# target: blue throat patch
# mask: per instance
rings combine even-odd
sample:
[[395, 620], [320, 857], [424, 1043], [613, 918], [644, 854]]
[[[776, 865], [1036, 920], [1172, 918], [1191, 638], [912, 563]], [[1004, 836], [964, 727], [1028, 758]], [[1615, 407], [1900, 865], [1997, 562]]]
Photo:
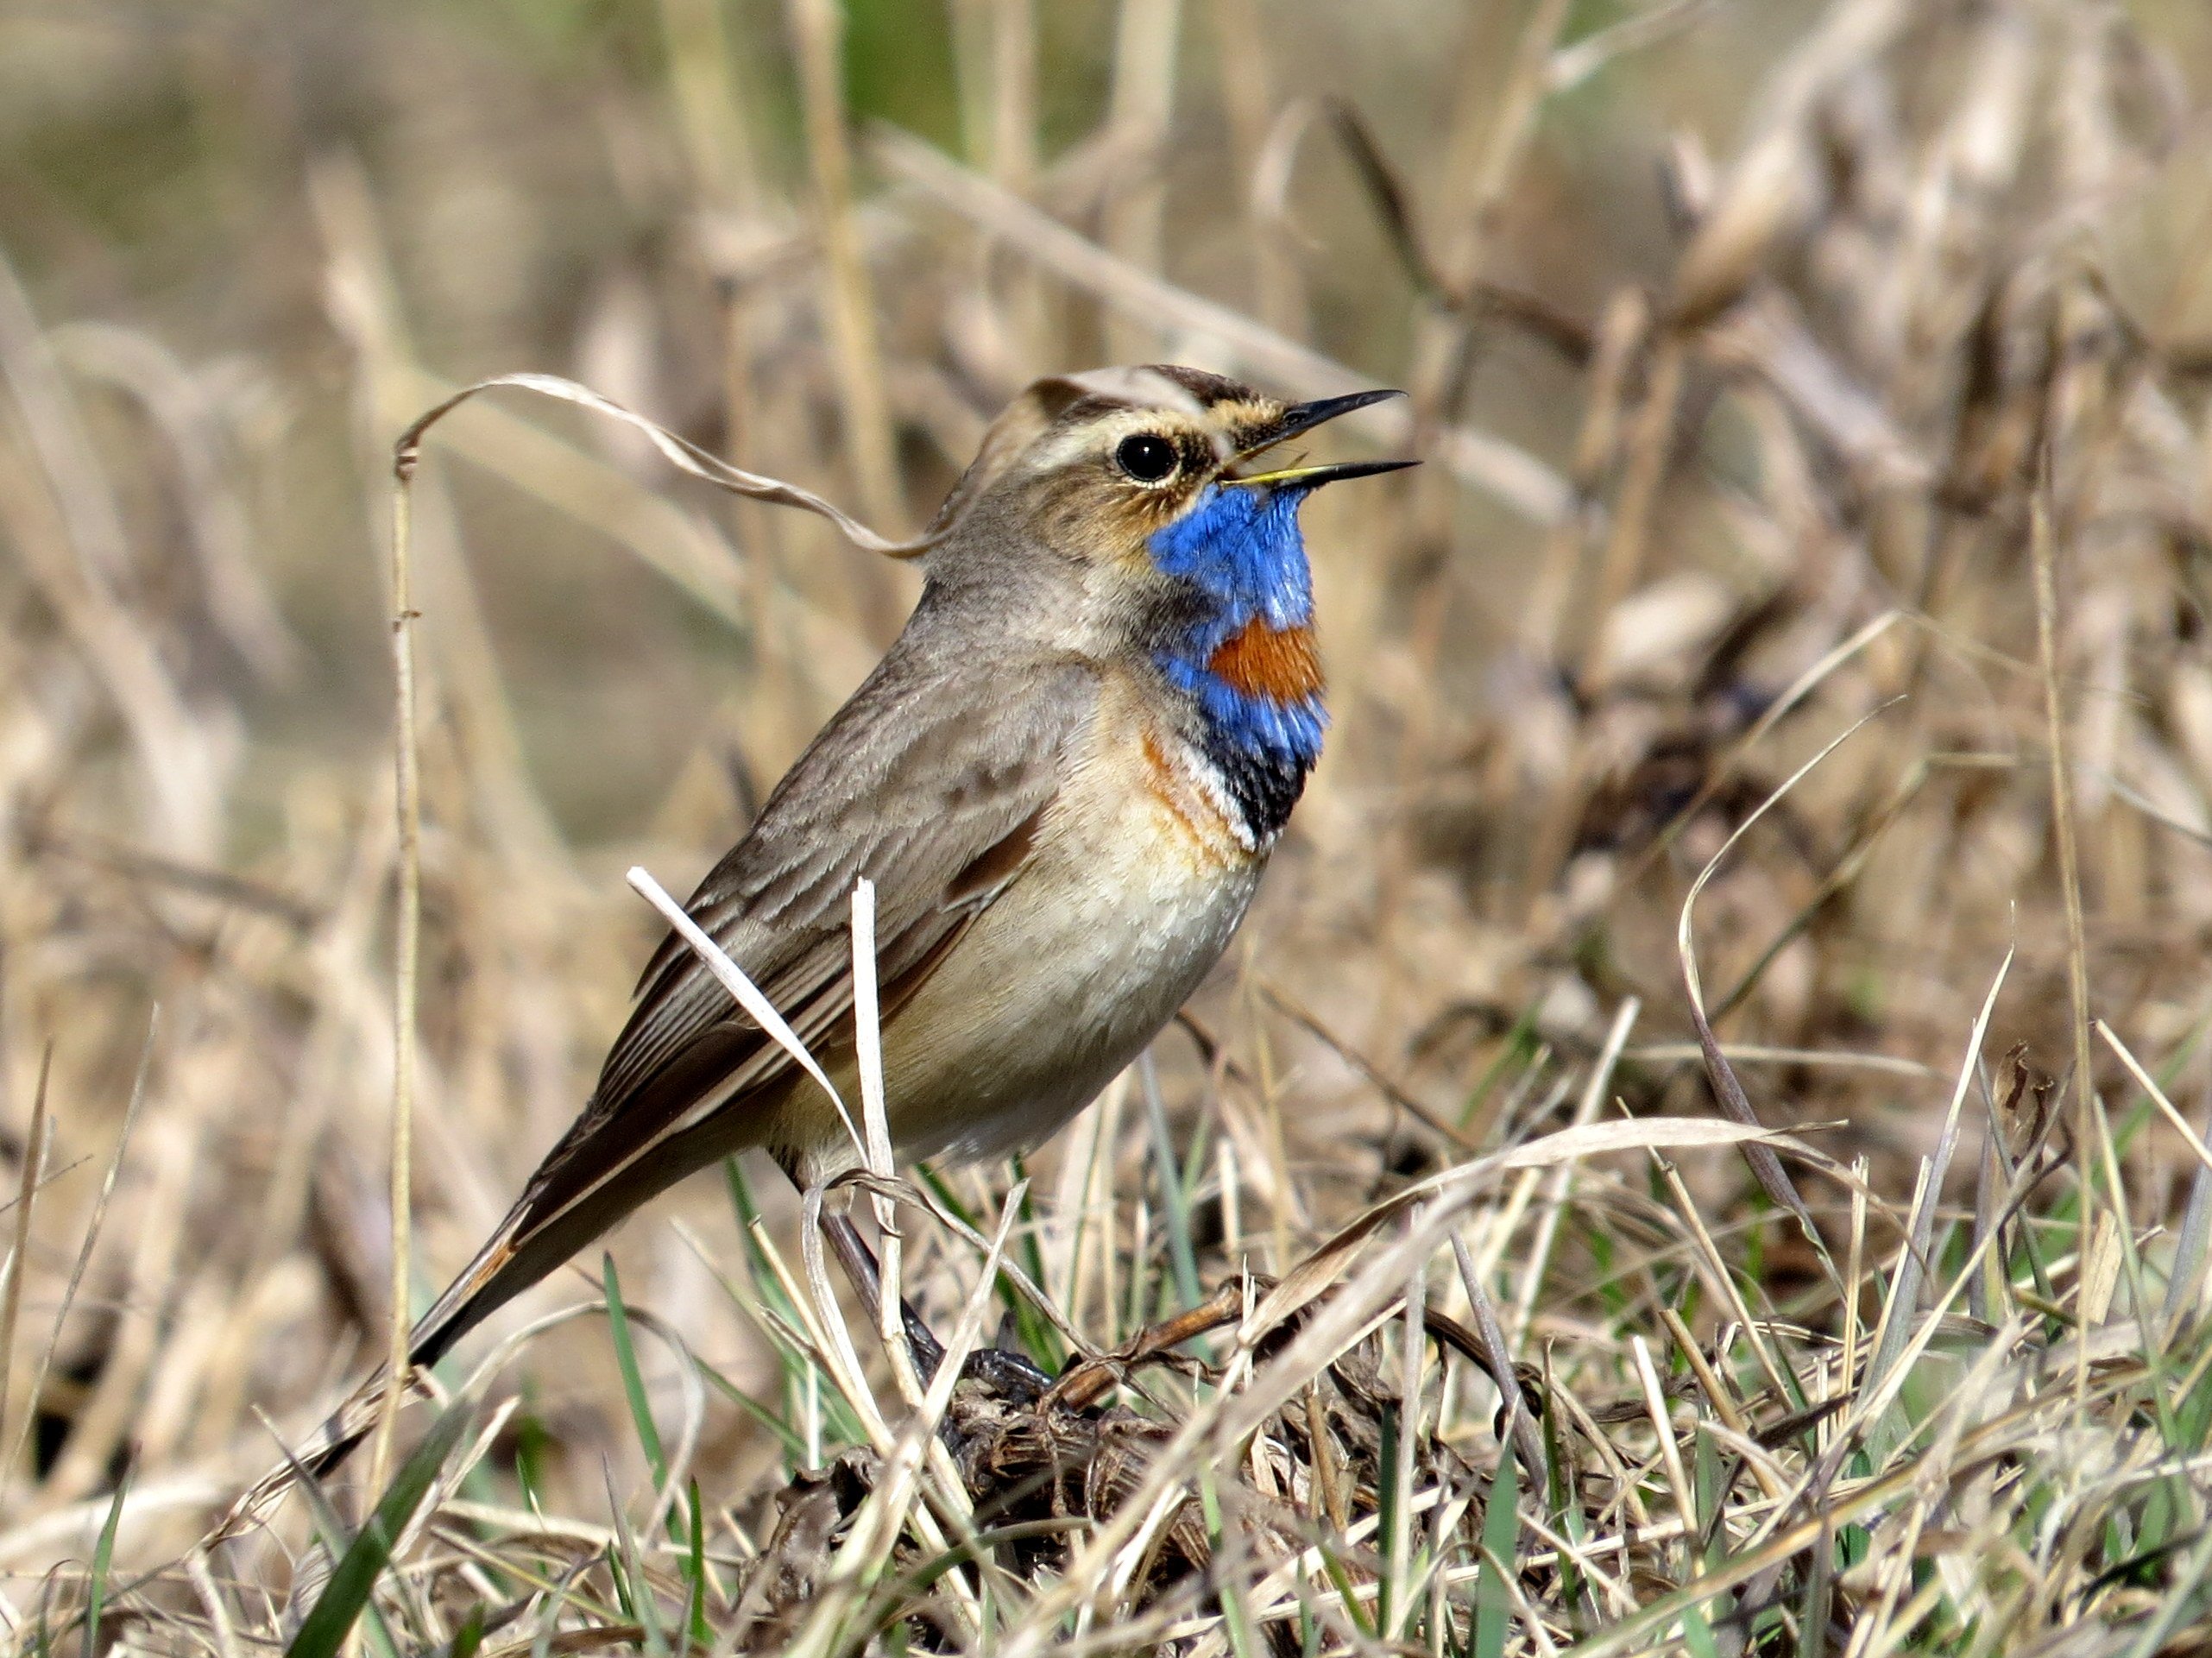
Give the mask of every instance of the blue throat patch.
[[1155, 659], [1169, 684], [1192, 698], [1202, 716], [1204, 750], [1221, 773], [1256, 839], [1264, 842], [1280, 831], [1320, 754], [1327, 716], [1319, 690], [1285, 699], [1230, 682], [1213, 668], [1217, 654], [1255, 622], [1276, 633], [1308, 628], [1313, 621], [1312, 580], [1296, 514], [1307, 491], [1298, 488], [1207, 485], [1190, 510], [1152, 536], [1149, 545], [1156, 568], [1190, 583], [1204, 599], [1199, 618], [1183, 635], [1160, 649]]

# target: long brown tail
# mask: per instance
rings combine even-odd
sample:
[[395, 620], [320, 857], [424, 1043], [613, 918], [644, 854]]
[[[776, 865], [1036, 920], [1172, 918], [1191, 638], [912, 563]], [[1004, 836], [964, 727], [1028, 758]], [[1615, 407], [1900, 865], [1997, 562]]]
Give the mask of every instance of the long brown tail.
[[[661, 1141], [591, 1188], [547, 1212], [551, 1188], [545, 1178], [576, 1149], [567, 1142], [556, 1149], [514, 1207], [468, 1266], [419, 1321], [410, 1333], [410, 1375], [436, 1363], [468, 1333], [504, 1305], [552, 1272], [584, 1245], [669, 1186], [734, 1149], [728, 1119], [712, 1118]], [[211, 1542], [237, 1535], [257, 1521], [289, 1488], [300, 1469], [319, 1479], [334, 1472], [375, 1427], [387, 1390], [388, 1367], [380, 1366], [330, 1417], [311, 1444], [268, 1473], [235, 1503], [207, 1541]]]
[[[464, 1334], [549, 1270], [551, 1264], [525, 1274], [516, 1270], [522, 1258], [514, 1244], [517, 1232], [527, 1224], [526, 1199], [508, 1216], [476, 1258], [410, 1332], [410, 1375], [440, 1360]], [[265, 1475], [236, 1501], [210, 1538], [210, 1542], [238, 1535], [256, 1522], [282, 1497], [302, 1470], [319, 1480], [335, 1472], [374, 1428], [388, 1390], [389, 1366], [381, 1365], [334, 1412], [311, 1442]]]

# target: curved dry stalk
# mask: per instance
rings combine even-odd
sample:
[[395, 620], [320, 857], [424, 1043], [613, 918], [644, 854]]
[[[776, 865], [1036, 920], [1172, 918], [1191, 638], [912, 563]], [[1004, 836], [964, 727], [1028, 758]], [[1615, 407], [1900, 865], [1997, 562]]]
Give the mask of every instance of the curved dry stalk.
[[[1677, 949], [1695, 1031], [1716, 1098], [1725, 1113], [1736, 1122], [1756, 1126], [1758, 1119], [1719, 1043], [1707, 1016], [1693, 943], [1692, 924], [1694, 905], [1729, 854], [1760, 820], [1852, 735], [1902, 698], [1893, 698], [1862, 716], [1795, 771], [1736, 829], [1696, 876], [1682, 904], [1677, 924]], [[1746, 1157], [1762, 1188], [1776, 1203], [1795, 1214], [1806, 1235], [1825, 1262], [1828, 1254], [1817, 1223], [1774, 1154], [1764, 1145], [1747, 1144]]]
[[[395, 1421], [406, 1389], [412, 1314], [412, 1157], [421, 919], [420, 791], [413, 631], [411, 514], [414, 448], [395, 449], [390, 535], [391, 628], [394, 681], [394, 806], [397, 830], [393, 983], [393, 1081], [390, 1108], [388, 1189], [390, 1232], [386, 1379], [368, 1462], [369, 1490], [383, 1491]], [[422, 429], [411, 429], [408, 438], [418, 444]]]
[[393, 446], [394, 472], [403, 482], [413, 472], [423, 438], [431, 428], [459, 406], [486, 391], [509, 387], [532, 391], [614, 418], [643, 434], [659, 452], [681, 471], [736, 495], [804, 510], [830, 520], [855, 547], [904, 559], [925, 552], [936, 538], [926, 535], [898, 540], [879, 534], [811, 490], [730, 465], [676, 433], [571, 380], [539, 373], [512, 373], [477, 381], [452, 394], [411, 422]]

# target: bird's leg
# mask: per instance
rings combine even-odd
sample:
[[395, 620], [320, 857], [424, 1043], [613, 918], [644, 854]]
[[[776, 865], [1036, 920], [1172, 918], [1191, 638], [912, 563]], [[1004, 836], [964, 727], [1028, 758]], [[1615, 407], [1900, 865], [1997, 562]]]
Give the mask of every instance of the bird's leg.
[[[1026, 1403], [1041, 1396], [1051, 1382], [1024, 1354], [999, 1347], [972, 1351], [963, 1368], [962, 1376], [983, 1381], [1011, 1400]], [[848, 1215], [824, 1215], [822, 1225], [849, 1280], [873, 1317], [879, 1317], [881, 1291], [880, 1271], [876, 1258]], [[945, 1358], [945, 1348], [903, 1295], [900, 1301], [901, 1319], [917, 1372], [924, 1387], [933, 1381]]]
[[[879, 1318], [881, 1293], [880, 1270], [876, 1258], [847, 1214], [825, 1214], [822, 1222], [847, 1277], [873, 1316]], [[932, 1381], [944, 1358], [944, 1347], [904, 1295], [900, 1299], [900, 1315], [917, 1373], [924, 1386]]]

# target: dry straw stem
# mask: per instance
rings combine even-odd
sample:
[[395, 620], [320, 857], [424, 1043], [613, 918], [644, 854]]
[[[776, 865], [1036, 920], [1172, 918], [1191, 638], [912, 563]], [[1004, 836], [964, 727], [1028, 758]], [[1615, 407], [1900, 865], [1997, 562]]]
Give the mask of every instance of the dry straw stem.
[[0, 518], [39, 595], [74, 641], [123, 722], [146, 782], [160, 807], [160, 832], [167, 845], [190, 860], [204, 859], [213, 852], [217, 795], [226, 771], [220, 746], [186, 704], [148, 619], [116, 589], [123, 555], [113, 485], [81, 432], [81, 413], [10, 264], [0, 257], [0, 372], [28, 450], [0, 455]]
[[[1572, 1180], [1572, 1166], [1563, 1164], [1551, 1173], [1535, 1239], [1527, 1251], [1516, 1305], [1517, 1340], [1527, 1341], [1536, 1304], [1553, 1258]], [[1605, 1101], [1605, 1095], [1642, 1007], [1635, 998], [1629, 998], [1617, 1011], [1594, 1063], [1591, 1067], [1571, 1125], [1579, 1126], [1594, 1120]], [[1516, 1228], [1507, 1222], [1525, 1203], [1535, 1187], [1532, 1174], [1524, 1174], [1516, 1185], [1504, 1211], [1491, 1227], [1488, 1264], [1491, 1269]]]
[[[1718, 1043], [1705, 1010], [1703, 992], [1693, 941], [1692, 919], [1695, 903], [1733, 848], [1767, 813], [1783, 800], [1799, 783], [1882, 710], [1877, 708], [1837, 735], [1778, 787], [1732, 832], [1692, 882], [1682, 903], [1676, 930], [1676, 944], [1694, 1028], [1715, 1096], [1725, 1112], [1737, 1122], [1755, 1127], [1759, 1120]], [[1825, 1253], [1816, 1221], [1770, 1151], [1753, 1144], [1746, 1148], [1746, 1157], [1763, 1188], [1778, 1205], [1796, 1213], [1809, 1242]]]
[[395, 467], [403, 477], [413, 470], [422, 442], [431, 429], [460, 405], [487, 391], [507, 386], [526, 389], [604, 414], [643, 434], [663, 457], [684, 473], [746, 498], [796, 507], [828, 519], [856, 547], [895, 557], [910, 557], [927, 548], [928, 539], [892, 539], [879, 534], [817, 495], [801, 488], [734, 467], [675, 433], [572, 381], [550, 375], [519, 373], [489, 377], [456, 392], [415, 418], [394, 444]]
[[[1255, 1430], [1392, 1308], [1415, 1264], [1423, 1262], [1456, 1226], [1463, 1211], [1490, 1180], [1515, 1168], [1538, 1167], [1601, 1152], [1638, 1147], [1787, 1143], [1780, 1137], [1730, 1124], [1682, 1120], [1671, 1123], [1612, 1123], [1566, 1130], [1535, 1143], [1446, 1170], [1369, 1210], [1284, 1277], [1238, 1327], [1238, 1352], [1252, 1355], [1259, 1340], [1327, 1291], [1333, 1292], [1293, 1339], [1238, 1391], [1217, 1394], [1188, 1416], [1155, 1459], [1145, 1480], [1068, 1564], [1069, 1584], [1097, 1584], [1112, 1576], [1115, 1558], [1127, 1560], [1179, 1504], [1182, 1469], [1204, 1447], [1218, 1460]], [[1347, 1276], [1347, 1259], [1374, 1232], [1414, 1211], [1397, 1245], [1373, 1254]], [[1044, 1623], [1030, 1624], [1040, 1635], [1013, 1645], [1013, 1652], [1037, 1651]], [[1073, 1591], [1041, 1597], [1038, 1611], [1063, 1603]]]
[[643, 867], [633, 867], [626, 877], [632, 887], [648, 901], [745, 1012], [828, 1095], [854, 1148], [863, 1160], [868, 1157], [868, 1146], [841, 1094], [801, 1039], [769, 1000], [720, 946], [661, 885]]
[[1961, 1116], [1967, 1095], [1980, 1069], [1988, 1024], [2013, 965], [2013, 953], [2008, 950], [1995, 977], [1973, 1026], [1933, 1157], [1923, 1162], [1906, 1237], [1894, 1274], [1892, 1288], [1874, 1338], [1874, 1356], [1864, 1376], [1868, 1384], [1880, 1384], [1901, 1352], [1919, 1298], [1931, 1253], [1938, 1202], [1957, 1144]]
[[[1525, 1170], [1516, 1182], [1504, 1204], [1490, 1218], [1482, 1249], [1478, 1252], [1478, 1271], [1484, 1279], [1496, 1272], [1503, 1257], [1518, 1232], [1520, 1223], [1535, 1195], [1540, 1171]], [[1588, 1074], [1569, 1126], [1579, 1127], [1594, 1120], [1604, 1102], [1604, 1094], [1619, 1056], [1616, 1035], [1623, 1039], [1640, 1008], [1631, 1000], [1619, 1011], [1598, 1060]], [[1530, 1262], [1530, 1271], [1541, 1272], [1547, 1241], [1541, 1222], [1538, 1243]], [[1553, 1191], [1560, 1191], [1560, 1170], [1553, 1170]], [[1536, 1114], [1539, 1119], [1549, 1116], [1549, 1106]], [[1529, 1289], [1524, 1281], [1524, 1300]], [[1564, 1078], [1560, 1087], [1564, 1098]]]
[[394, 697], [394, 805], [397, 824], [393, 982], [393, 1087], [390, 1112], [388, 1171], [390, 1260], [388, 1310], [388, 1331], [383, 1397], [370, 1447], [369, 1483], [371, 1491], [385, 1490], [394, 1425], [407, 1385], [413, 1293], [413, 1148], [421, 917], [421, 803], [413, 628], [414, 621], [411, 530], [411, 493], [423, 426], [405, 434], [394, 450], [390, 566]]
[[[852, 897], [852, 930], [854, 957], [854, 1013], [857, 1068], [862, 1094], [866, 1168], [878, 1180], [888, 1182], [895, 1176], [882, 1063], [876, 968], [874, 891], [865, 876], [856, 881]], [[904, 1298], [904, 1239], [898, 1227], [895, 1207], [888, 1198], [877, 1198], [873, 1206], [881, 1240], [877, 1332], [891, 1360], [894, 1380], [910, 1409], [919, 1408], [923, 1397], [901, 1312]]]
[[133, 400], [179, 473], [180, 506], [189, 519], [189, 546], [214, 606], [213, 622], [266, 684], [276, 687], [296, 687], [303, 664], [299, 640], [281, 615], [257, 561], [247, 505], [226, 467], [221, 411], [212, 395], [177, 354], [142, 332], [108, 324], [77, 321], [48, 330], [47, 340], [60, 367]]
[[[2067, 957], [2067, 977], [2073, 1039], [2072, 1077], [2076, 1105], [2075, 1145], [2079, 1162], [2080, 1225], [2086, 1235], [2095, 1225], [2095, 1103], [2091, 1065], [2087, 950], [2076, 835], [2073, 780], [2068, 766], [2066, 722], [2058, 675], [2055, 554], [2047, 482], [2050, 463], [2047, 452], [2041, 463], [2046, 487], [2039, 489], [2030, 502], [2030, 541], [2034, 583], [2037, 638], [2045, 699], [2052, 825], [2064, 905]], [[2077, 1396], [2087, 1390], [2087, 1343], [2082, 1343], [2075, 1380]]]
[[862, 501], [872, 518], [893, 524], [904, 516], [870, 278], [854, 235], [851, 157], [842, 90], [841, 10], [829, 0], [786, 0], [799, 71], [798, 79], [816, 226], [829, 271], [825, 308], [846, 422], [846, 437]]
[[[89, 1217], [27, 1396], [35, 1403], [43, 1395], [65, 1323], [80, 1289], [130, 1144], [132, 1132], [144, 1103], [160, 1027], [159, 1006], [150, 1012], [130, 1094], [113, 1153]], [[35, 1412], [27, 1412], [12, 1440], [5, 1432], [9, 1357], [13, 1354], [15, 1327], [20, 1311], [21, 1251], [26, 1245], [34, 1189], [28, 1188], [19, 1193], [17, 1202], [21, 1230], [10, 1265], [4, 1298], [0, 1298], [0, 1453], [6, 1455], [0, 1469], [13, 1470], [20, 1466], [35, 1424]], [[49, 1076], [50, 1054], [42, 1057], [37, 1096], [42, 1102]], [[41, 1128], [41, 1113], [35, 1104], [33, 1140], [50, 1132], [50, 1124]], [[26, 1172], [38, 1169], [43, 1157], [43, 1146], [38, 1154], [27, 1154]]]
[[927, 1543], [942, 1550], [943, 1543], [917, 1509], [918, 1467], [938, 1446], [937, 1433], [966, 1361], [976, 1347], [983, 1316], [1010, 1231], [1018, 1215], [1018, 1189], [1003, 1212], [998, 1229], [946, 1346], [944, 1360], [888, 1458], [888, 1466], [854, 1522], [854, 1532], [835, 1560], [826, 1595], [794, 1652], [808, 1654], [836, 1650], [842, 1623], [867, 1584], [882, 1571], [904, 1528], [915, 1525]]
[[[52, 1068], [51, 1044], [43, 1051], [31, 1106], [29, 1130], [22, 1151], [17, 1193], [15, 1199], [13, 1237], [3, 1268], [4, 1289], [0, 1290], [0, 1447], [13, 1445], [4, 1432], [10, 1403], [13, 1357], [22, 1302], [22, 1287], [28, 1271], [32, 1216], [42, 1176], [52, 1129], [47, 1107]], [[5, 1471], [13, 1472], [13, 1458]]]
[[[864, 1019], [860, 1071], [868, 1126], [865, 1135], [854, 1125], [848, 1107], [819, 1063], [776, 1009], [720, 947], [646, 871], [633, 868], [629, 883], [646, 897], [753, 1018], [829, 1097], [872, 1177], [888, 1185], [892, 1181], [874, 1004], [873, 886], [864, 880], [856, 885], [853, 903], [856, 1019]], [[888, 1443], [888, 1416], [873, 1396], [828, 1275], [821, 1248], [822, 1188], [817, 1187], [804, 1194], [802, 1245], [812, 1329], [841, 1392], [867, 1425], [879, 1453], [892, 1460], [893, 1481], [904, 1481], [905, 1442]], [[966, 1531], [966, 1492], [935, 1439], [935, 1424], [946, 1405], [936, 1385], [921, 1397], [901, 1327], [898, 1240], [890, 1199], [875, 1199], [887, 1248], [878, 1296], [886, 1345], [893, 1354], [894, 1373], [910, 1407], [929, 1419], [919, 1441], [936, 1464], [939, 1502], [961, 1531]], [[987, 1251], [988, 1264], [974, 1295], [986, 1295], [1021, 1194], [1010, 1194], [999, 1237]], [[949, 1347], [938, 1371], [947, 1397], [975, 1333], [964, 1315], [967, 1345]], [[912, 1519], [924, 1544], [942, 1550], [945, 1537], [926, 1514]], [[903, 1493], [887, 1500], [886, 1510], [904, 1516], [909, 1500]]]
[[1628, 423], [1624, 437], [1625, 466], [1600, 562], [1590, 616], [1595, 622], [1585, 637], [1577, 677], [1586, 696], [1600, 688], [1612, 670], [1605, 652], [1613, 641], [1601, 623], [1615, 614], [1637, 583], [1642, 571], [1652, 521], [1671, 450], [1686, 366], [1686, 347], [1680, 336], [1663, 331], [1654, 342], [1643, 398]]

